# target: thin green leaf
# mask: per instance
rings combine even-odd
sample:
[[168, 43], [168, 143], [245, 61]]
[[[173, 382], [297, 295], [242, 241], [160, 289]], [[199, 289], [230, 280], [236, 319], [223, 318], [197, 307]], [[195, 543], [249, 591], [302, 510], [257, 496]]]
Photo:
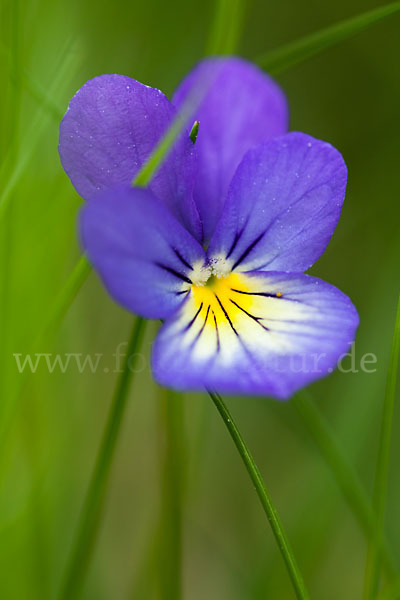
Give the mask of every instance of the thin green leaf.
[[132, 186], [142, 187], [146, 187], [151, 179], [157, 172], [173, 147], [174, 142], [187, 124], [187, 120], [192, 111], [191, 110], [188, 103], [186, 103], [173, 121], [166, 133], [161, 139], [156, 146], [149, 158], [132, 181]]
[[[87, 261], [85, 256], [82, 256], [72, 272], [57, 298], [45, 325], [32, 345], [31, 351], [33, 352], [56, 333], [69, 307], [75, 298], [91, 271], [91, 267]], [[17, 400], [21, 393], [29, 377], [29, 370], [25, 370], [20, 375], [15, 388], [15, 399]], [[13, 413], [11, 412], [8, 419], [4, 419], [0, 428], [0, 439], [3, 443], [3, 437], [8, 432], [10, 423]]]
[[[33, 80], [27, 71], [23, 68], [21, 79], [21, 83], [23, 88], [38, 105], [41, 109], [45, 110], [54, 120], [55, 122], [59, 123], [63, 116], [63, 112], [49, 95], [38, 83]], [[6, 61], [8, 66], [10, 82], [15, 86], [18, 84], [14, 70], [8, 59], [8, 54], [4, 47], [0, 43], [0, 54]]]
[[[0, 195], [0, 220], [7, 215], [9, 219], [2, 222], [7, 235], [11, 232], [12, 214], [9, 210], [13, 207], [11, 200], [16, 187], [24, 173], [27, 165], [33, 154], [48, 123], [48, 117], [39, 109], [30, 127], [21, 138], [18, 149], [18, 155], [14, 159], [12, 150], [8, 153], [0, 172], [0, 177], [3, 183]], [[57, 62], [56, 71], [47, 95], [50, 99], [67, 84], [76, 73], [78, 57], [73, 47], [69, 41], [65, 46]], [[9, 396], [5, 395], [9, 401], [3, 403], [3, 411], [0, 426], [0, 448], [4, 445], [17, 409], [17, 400], [26, 380], [25, 372], [18, 378], [17, 383]], [[3, 306], [2, 313], [6, 318], [2, 333], [3, 353], [7, 353], [2, 361], [6, 367], [10, 357], [9, 349], [6, 343], [7, 333], [5, 326], [8, 327], [9, 313], [7, 308], [9, 287], [6, 283], [2, 288], [4, 297], [2, 299]], [[4, 260], [10, 258], [10, 245], [5, 238], [4, 242], [8, 244], [3, 254]], [[75, 271], [67, 284], [67, 289], [76, 275]], [[2, 382], [5, 391], [7, 382], [3, 376]], [[7, 272], [4, 264], [2, 273], [6, 278]], [[43, 337], [43, 331], [39, 337]]]
[[[18, 158], [13, 165], [11, 153], [9, 153], [2, 167], [2, 175], [6, 173], [7, 177], [0, 194], [0, 219], [4, 217], [13, 192], [25, 170], [28, 163], [32, 156], [48, 123], [43, 117], [43, 112], [39, 109], [35, 118], [21, 140]], [[60, 63], [57, 67], [55, 75], [46, 97], [50, 102], [56, 92], [59, 92], [76, 71], [79, 58], [75, 52], [71, 52], [70, 45], [68, 50], [62, 57]]]
[[41, 333], [36, 345], [39, 346], [42, 341], [56, 332], [68, 310], [69, 307], [77, 295], [84, 282], [85, 282], [91, 271], [91, 267], [85, 256], [82, 256], [78, 262], [58, 296], [45, 326]]
[[121, 375], [118, 382], [94, 471], [83, 509], [78, 529], [78, 534], [71, 554], [59, 599], [64, 600], [78, 599], [90, 557], [92, 552], [106, 487], [115, 450], [117, 440], [126, 406], [133, 373], [146, 322], [140, 318], [136, 318], [135, 323], [128, 346]]
[[379, 446], [373, 494], [373, 504], [378, 525], [378, 535], [371, 537], [368, 552], [365, 582], [364, 594], [365, 600], [372, 600], [377, 597], [380, 577], [382, 550], [382, 543], [384, 527], [390, 457], [390, 450], [395, 399], [400, 348], [400, 296], [399, 296], [393, 336], [392, 346], [387, 378], [383, 409]]
[[400, 11], [400, 1], [391, 3], [350, 19], [342, 21], [336, 24], [292, 42], [282, 47], [264, 54], [256, 58], [255, 62], [271, 74], [276, 74], [288, 69], [310, 58], [326, 49], [349, 39], [365, 29], [394, 14]]
[[170, 153], [177, 138], [187, 126], [190, 119], [192, 118], [196, 108], [200, 103], [212, 81], [209, 77], [193, 86], [179, 111], [164, 135], [159, 141], [148, 159], [136, 175], [132, 181], [132, 186], [141, 187], [146, 187], [150, 181], [156, 174], [164, 161]]

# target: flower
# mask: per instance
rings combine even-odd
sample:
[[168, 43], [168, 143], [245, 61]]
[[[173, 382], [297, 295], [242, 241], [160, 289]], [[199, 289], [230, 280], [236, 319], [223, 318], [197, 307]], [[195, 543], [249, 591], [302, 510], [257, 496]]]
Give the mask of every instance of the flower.
[[[60, 154], [63, 165], [78, 193], [88, 201], [80, 214], [80, 236], [88, 256], [112, 297], [127, 309], [144, 317], [164, 321], [152, 348], [152, 370], [158, 383], [181, 390], [211, 389], [223, 393], [260, 394], [286, 398], [305, 385], [331, 372], [353, 341], [358, 323], [358, 314], [348, 297], [331, 285], [303, 273], [322, 255], [338, 222], [345, 193], [347, 170], [341, 154], [329, 144], [302, 133], [287, 133], [288, 112], [285, 97], [276, 83], [254, 66], [238, 58], [212, 58], [200, 63], [181, 84], [170, 103], [161, 92], [122, 75], [104, 75], [88, 81], [73, 98], [60, 127]], [[212, 80], [194, 116], [201, 124], [194, 147], [186, 131], [181, 136], [147, 189], [130, 187], [131, 181], [194, 87], [212, 73]]]

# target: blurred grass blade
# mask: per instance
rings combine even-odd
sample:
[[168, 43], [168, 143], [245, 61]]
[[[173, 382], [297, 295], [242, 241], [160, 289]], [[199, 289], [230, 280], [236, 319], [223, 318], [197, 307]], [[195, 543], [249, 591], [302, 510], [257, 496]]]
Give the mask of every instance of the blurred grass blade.
[[[11, 89], [6, 131], [2, 133], [7, 151], [5, 163], [10, 170], [14, 169], [18, 159], [19, 145], [19, 135], [21, 116], [21, 105], [22, 101], [21, 86], [22, 52], [20, 34], [20, 1], [16, 0], [11, 4], [10, 17], [10, 64], [14, 73], [15, 83]], [[7, 366], [10, 340], [10, 321], [9, 317], [11, 306], [8, 283], [12, 275], [12, 256], [14, 240], [13, 232], [14, 226], [13, 220], [11, 217], [9, 226], [2, 229], [1, 260], [0, 270], [1, 274], [0, 315], [0, 337], [1, 341], [0, 360], [0, 380], [3, 394], [6, 398], [9, 375]], [[0, 175], [2, 176], [5, 171], [4, 165]], [[1, 356], [5, 351], [6, 357]]]
[[[14, 163], [13, 158], [13, 152], [9, 151], [0, 171], [1, 188], [0, 195], [0, 218], [7, 216], [7, 220], [3, 220], [2, 224], [7, 237], [12, 229], [11, 200], [14, 196], [15, 189], [21, 178], [35, 150], [48, 123], [47, 116], [39, 109], [29, 128], [25, 130], [19, 142], [18, 155]], [[59, 94], [76, 73], [78, 56], [69, 40], [56, 62], [55, 72], [48, 93], [48, 97]], [[6, 390], [7, 382], [3, 377], [2, 382], [4, 397], [1, 407], [0, 434], [0, 447], [3, 448], [5, 438], [10, 430], [10, 425], [14, 417], [16, 408], [16, 399], [23, 386], [25, 375], [21, 375], [11, 391]], [[7, 331], [3, 325], [2, 338], [2, 354], [1, 361], [4, 365], [4, 369], [9, 371], [10, 349], [7, 343]], [[5, 325], [9, 328], [11, 321], [11, 316], [7, 306], [9, 290], [8, 281], [6, 279], [2, 289], [3, 293], [3, 308], [2, 313], [5, 317]], [[6, 250], [3, 254], [4, 259], [10, 260], [11, 244], [7, 243]], [[6, 275], [6, 269], [3, 267], [3, 275]], [[10, 338], [12, 332], [10, 328]]]
[[365, 600], [372, 600], [377, 597], [379, 585], [382, 548], [382, 541], [384, 533], [385, 511], [387, 492], [390, 457], [390, 450], [395, 399], [400, 347], [400, 296], [399, 296], [389, 365], [386, 384], [378, 454], [373, 495], [373, 504], [378, 525], [378, 536], [371, 537], [368, 551], [364, 595]]
[[[51, 336], [55, 334], [63, 319], [71, 303], [74, 299], [91, 271], [91, 267], [84, 256], [82, 256], [67, 281], [56, 301], [48, 319], [44, 327], [30, 349], [30, 353], [34, 354], [38, 347], [45, 343]], [[16, 403], [29, 377], [29, 370], [25, 370], [20, 375], [15, 386], [15, 391], [13, 395]], [[0, 428], [0, 434], [1, 446], [6, 435], [9, 430], [11, 421], [14, 414], [12, 410], [7, 416], [3, 415]]]
[[[254, 59], [258, 64], [272, 74], [278, 73], [306, 60], [326, 49], [350, 38], [372, 25], [400, 11], [400, 2], [393, 2], [353, 18], [341, 22], [292, 42], [280, 48], [268, 52]], [[244, 0], [218, 0], [215, 14], [214, 25], [208, 40], [206, 48], [206, 55], [230, 54], [235, 51], [243, 22], [244, 8]], [[25, 70], [22, 77], [22, 85], [34, 100], [58, 122], [62, 119], [63, 113], [40, 85], [35, 82]], [[7, 58], [7, 54], [4, 48], [0, 46], [0, 54]], [[10, 79], [15, 83], [15, 78], [10, 65]]]
[[11, 59], [10, 63], [14, 79], [13, 91], [11, 101], [9, 120], [9, 152], [11, 156], [11, 164], [13, 165], [18, 155], [20, 114], [22, 97], [21, 90], [22, 53], [20, 34], [20, 0], [14, 0], [11, 6], [11, 44], [10, 53]]
[[[21, 84], [23, 89], [30, 95], [32, 99], [36, 101], [40, 108], [47, 112], [58, 124], [63, 117], [63, 113], [54, 101], [38, 83], [33, 80], [27, 71], [23, 68], [21, 76]], [[7, 63], [9, 73], [8, 75], [11, 82], [14, 86], [18, 85], [18, 81], [9, 59], [7, 51], [0, 42], [0, 54]]]
[[213, 26], [210, 32], [206, 47], [205, 55], [214, 55], [231, 54], [236, 51], [237, 46], [243, 24], [244, 10], [244, 0], [217, 0], [215, 10], [215, 15], [213, 21]]
[[400, 11], [400, 2], [394, 2], [354, 17], [336, 24], [292, 42], [282, 47], [264, 54], [256, 58], [255, 62], [270, 73], [275, 74], [288, 69], [308, 59], [326, 49], [350, 38], [378, 22]]
[[[46, 119], [43, 118], [42, 111], [38, 111], [35, 118], [28, 129], [25, 132], [20, 144], [20, 149], [18, 159], [15, 165], [10, 164], [11, 154], [8, 155], [1, 170], [2, 180], [4, 177], [4, 173], [8, 175], [0, 193], [0, 219], [4, 217], [13, 192], [21, 177], [41, 138], [47, 124]], [[57, 91], [59, 92], [65, 84], [71, 77], [72, 73], [76, 73], [78, 57], [76, 52], [68, 51], [62, 58], [61, 64], [58, 66], [47, 95], [49, 101]]]
[[264, 484], [261, 474], [249, 450], [228, 409], [222, 399], [217, 393], [208, 392], [224, 422], [241, 457], [250, 476], [269, 522], [288, 571], [296, 596], [300, 600], [308, 600], [309, 597], [302, 576], [278, 515]]
[[400, 577], [393, 582], [385, 587], [382, 592], [379, 596], [379, 600], [399, 600], [400, 596]]
[[50, 314], [49, 318], [41, 333], [36, 345], [40, 345], [42, 341], [43, 341], [56, 332], [63, 319], [67, 312], [70, 305], [77, 295], [83, 284], [86, 280], [91, 271], [91, 267], [84, 255], [79, 260], [76, 266], [68, 278], [57, 299]]
[[[369, 497], [358, 476], [357, 472], [348, 461], [327, 422], [307, 393], [303, 392], [293, 398], [292, 402], [310, 433], [329, 467], [354, 515], [368, 538], [377, 535], [378, 526]], [[385, 568], [389, 577], [396, 576], [396, 565], [391, 551], [385, 539], [381, 549]]]
[[93, 548], [108, 479], [115, 450], [116, 444], [127, 402], [128, 395], [137, 358], [146, 322], [137, 316], [128, 346], [121, 375], [119, 379], [106, 426], [96, 464], [84, 505], [78, 529], [78, 533], [68, 566], [59, 600], [69, 600], [78, 598]]

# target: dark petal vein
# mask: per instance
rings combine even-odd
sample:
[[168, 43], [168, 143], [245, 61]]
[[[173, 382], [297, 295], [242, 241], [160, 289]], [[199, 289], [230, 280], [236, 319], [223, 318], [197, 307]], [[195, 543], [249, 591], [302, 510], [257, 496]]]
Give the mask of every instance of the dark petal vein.
[[192, 281], [185, 275], [177, 271], [172, 268], [165, 265], [161, 263], [155, 263], [156, 265], [166, 271], [189, 284], [192, 284]]
[[243, 261], [250, 253], [263, 237], [265, 235], [265, 231], [264, 231], [252, 242], [242, 254], [232, 267], [232, 272], [240, 263], [244, 262]]
[[202, 326], [195, 338], [192, 344], [192, 347], [196, 344], [204, 330], [207, 322], [210, 309], [210, 304], [207, 309], [206, 315]]
[[269, 328], [264, 325], [260, 322], [262, 319], [262, 317], [257, 317], [253, 315], [247, 311], [242, 307], [234, 301], [231, 299], [230, 298], [230, 302], [235, 305], [235, 306], [249, 317], [259, 324], [264, 330], [269, 331]]
[[185, 332], [189, 330], [192, 326], [196, 320], [201, 311], [203, 306], [203, 302], [202, 302], [194, 317], [191, 320], [185, 327], [183, 330], [183, 332]]
[[215, 295], [215, 296], [224, 314], [228, 321], [230, 326], [236, 335], [239, 336], [239, 335], [234, 326], [225, 308], [216, 294]]
[[212, 311], [213, 313], [215, 327], [216, 331], [217, 343], [217, 352], [221, 351], [220, 350], [220, 342], [219, 331], [216, 316], [214, 312], [215, 311]]
[[234, 250], [243, 232], [243, 228], [240, 232], [236, 232], [234, 240], [226, 256], [226, 260], [227, 259], [230, 257]]
[[188, 268], [188, 269], [193, 270], [193, 268], [191, 264], [183, 257], [177, 249], [173, 247], [172, 249], [177, 257], [182, 263], [182, 264]]
[[267, 297], [272, 298], [283, 299], [283, 295], [281, 293], [280, 295], [271, 293], [263, 292], [249, 292], [232, 288], [231, 289], [232, 291], [238, 293], [246, 295], [251, 295]]

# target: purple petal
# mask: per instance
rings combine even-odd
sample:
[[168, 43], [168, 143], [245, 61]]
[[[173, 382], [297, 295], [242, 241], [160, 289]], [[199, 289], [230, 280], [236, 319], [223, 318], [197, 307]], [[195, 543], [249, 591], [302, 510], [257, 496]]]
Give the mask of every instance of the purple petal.
[[235, 173], [225, 206], [209, 249], [209, 255], [227, 258], [230, 266], [238, 271], [257, 270], [271, 270], [304, 271], [312, 265], [324, 251], [338, 222], [345, 193], [347, 169], [339, 152], [329, 144], [300, 133], [291, 133], [270, 141], [248, 152]]
[[98, 192], [83, 209], [80, 218], [81, 234], [83, 245], [93, 266], [99, 274], [110, 294], [116, 301], [129, 310], [148, 318], [165, 318], [179, 307], [186, 295], [191, 283], [191, 272], [204, 264], [205, 254], [200, 245], [171, 214], [162, 202], [149, 190], [127, 187], [120, 187]]
[[199, 160], [199, 168], [195, 191], [195, 200], [200, 213], [206, 240], [210, 240], [225, 199], [229, 184], [236, 169], [247, 150], [272, 137], [286, 132], [288, 123], [288, 110], [284, 94], [273, 80], [255, 66], [239, 58], [230, 57], [208, 59], [200, 63], [184, 80], [174, 95], [173, 102], [179, 108], [191, 90], [203, 80], [212, 77], [212, 84], [195, 115], [200, 122], [198, 138], [196, 144]]
[[[160, 90], [146, 86], [128, 77], [117, 75], [102, 75], [87, 82], [74, 96], [60, 126], [59, 150], [62, 164], [78, 193], [87, 200], [99, 190], [122, 184], [130, 184], [132, 180], [170, 124], [177, 111]], [[200, 240], [202, 235], [198, 212], [192, 197], [195, 164], [193, 145], [189, 138], [188, 133], [184, 132], [152, 181], [149, 187], [170, 209], [173, 214]]]
[[152, 363], [155, 378], [160, 384], [181, 390], [194, 390], [209, 389], [223, 393], [256, 394], [287, 398], [300, 388], [332, 372], [341, 356], [349, 351], [359, 321], [357, 313], [350, 300], [336, 288], [320, 280], [306, 275], [274, 272], [251, 272], [231, 275], [224, 280], [218, 280], [210, 290], [207, 285], [201, 290], [194, 288], [184, 304], [162, 327], [154, 344]]

